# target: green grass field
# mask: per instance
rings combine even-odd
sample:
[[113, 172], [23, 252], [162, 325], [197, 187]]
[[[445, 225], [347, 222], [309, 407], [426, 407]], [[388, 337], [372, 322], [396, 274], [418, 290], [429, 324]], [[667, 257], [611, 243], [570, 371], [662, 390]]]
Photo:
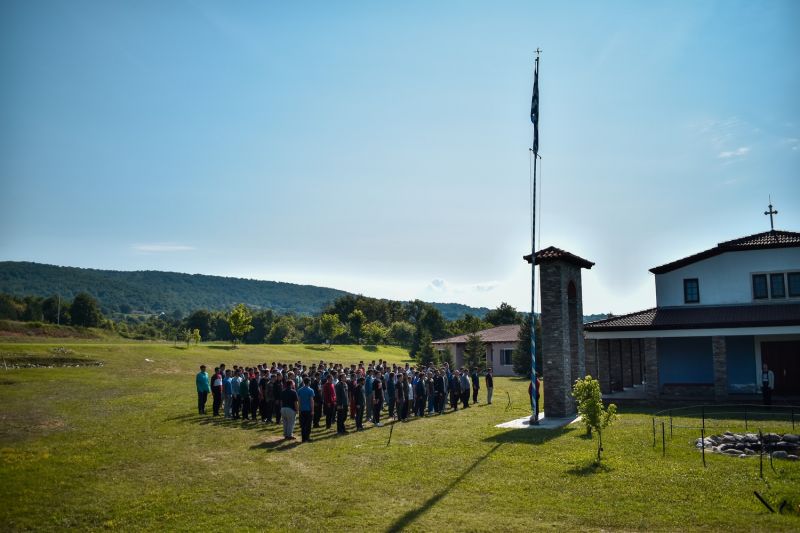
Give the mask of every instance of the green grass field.
[[101, 360], [104, 365], [57, 368], [0, 368], [0, 480], [2, 530], [108, 529], [170, 531], [188, 530], [443, 531], [602, 530], [799, 530], [800, 517], [768, 513], [752, 494], [756, 489], [777, 504], [784, 498], [800, 500], [800, 463], [776, 462], [777, 473], [766, 467], [766, 480], [759, 479], [758, 460], [709, 455], [705, 470], [693, 445], [694, 433], [678, 431], [668, 444], [667, 455], [652, 447], [651, 419], [646, 410], [622, 410], [620, 420], [604, 435], [605, 455], [602, 466], [594, 466], [595, 444], [575, 425], [559, 430], [505, 430], [494, 425], [526, 414], [527, 382], [513, 378], [497, 378], [494, 405], [480, 405], [454, 413], [338, 436], [316, 429], [311, 443], [283, 442], [278, 426], [226, 421], [197, 416], [194, 376], [200, 363], [253, 364], [264, 361], [373, 360], [405, 361], [407, 356], [401, 349], [381, 347], [376, 351], [340, 346], [329, 352], [313, 346], [244, 346], [234, 351], [220, 344], [187, 348], [155, 343], [111, 343], [47, 339], [47, 344], [28, 341], [0, 343], [3, 361], [50, 357], [55, 346], [67, 346], [73, 359]]

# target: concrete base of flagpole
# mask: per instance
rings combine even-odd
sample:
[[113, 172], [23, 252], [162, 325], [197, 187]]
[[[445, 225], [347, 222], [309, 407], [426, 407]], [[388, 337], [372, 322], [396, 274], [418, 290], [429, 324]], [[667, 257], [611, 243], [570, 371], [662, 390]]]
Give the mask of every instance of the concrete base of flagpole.
[[564, 418], [549, 418], [540, 414], [539, 420], [535, 423], [531, 423], [531, 417], [525, 417], [498, 424], [494, 427], [509, 429], [557, 429], [576, 422], [580, 420], [580, 415], [575, 415]]

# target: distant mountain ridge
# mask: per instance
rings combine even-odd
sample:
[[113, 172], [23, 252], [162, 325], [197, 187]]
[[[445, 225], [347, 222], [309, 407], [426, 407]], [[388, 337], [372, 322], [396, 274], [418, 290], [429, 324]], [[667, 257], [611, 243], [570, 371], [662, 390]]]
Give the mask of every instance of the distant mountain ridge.
[[[96, 297], [105, 313], [116, 312], [171, 313], [177, 311], [185, 314], [197, 309], [226, 310], [240, 302], [254, 308], [269, 309], [280, 313], [317, 314], [336, 299], [352, 293], [336, 289], [309, 285], [218, 276], [157, 271], [120, 271], [58, 266], [30, 262], [0, 261], [0, 292], [20, 296], [47, 296], [58, 294], [69, 301], [82, 290]], [[489, 310], [456, 303], [432, 303], [448, 321], [457, 319], [468, 313], [482, 318]]]

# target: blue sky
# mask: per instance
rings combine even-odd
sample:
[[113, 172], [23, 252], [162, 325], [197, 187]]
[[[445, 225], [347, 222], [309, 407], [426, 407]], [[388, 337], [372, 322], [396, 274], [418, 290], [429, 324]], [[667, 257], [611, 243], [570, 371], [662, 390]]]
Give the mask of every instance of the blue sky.
[[0, 259], [126, 270], [153, 269], [247, 277], [329, 286], [377, 297], [457, 302], [494, 307], [502, 301], [529, 310], [530, 270], [520, 257], [530, 251], [529, 188], [530, 102], [533, 50], [541, 46], [541, 247], [554, 244], [598, 263], [584, 275], [584, 311], [623, 313], [655, 304], [651, 267], [706, 249], [721, 241], [770, 229], [765, 211], [769, 193], [778, 211], [777, 228], [800, 231], [800, 2], [387, 2], [5, 1], [0, 6]]

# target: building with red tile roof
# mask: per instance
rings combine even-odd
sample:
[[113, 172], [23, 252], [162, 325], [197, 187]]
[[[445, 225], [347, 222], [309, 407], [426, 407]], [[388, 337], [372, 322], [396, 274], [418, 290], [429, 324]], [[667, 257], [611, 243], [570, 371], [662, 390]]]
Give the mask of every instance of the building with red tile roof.
[[776, 396], [800, 396], [800, 233], [774, 230], [722, 242], [707, 250], [649, 269], [655, 275], [656, 307], [585, 324], [587, 371], [598, 376], [605, 395], [637, 388], [649, 399], [656, 401], [675, 398], [729, 400], [737, 395], [757, 394], [761, 391], [762, 364], [767, 363], [774, 376]]

